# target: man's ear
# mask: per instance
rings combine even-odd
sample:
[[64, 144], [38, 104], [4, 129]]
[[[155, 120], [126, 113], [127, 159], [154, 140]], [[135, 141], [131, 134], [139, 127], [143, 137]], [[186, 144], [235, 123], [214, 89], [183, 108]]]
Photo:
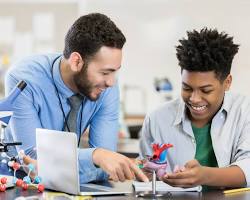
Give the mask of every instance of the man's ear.
[[72, 71], [75, 72], [80, 72], [84, 64], [84, 62], [81, 56], [78, 52], [72, 52], [70, 55], [69, 59], [68, 60]]
[[230, 73], [224, 81], [225, 91], [228, 91], [230, 88], [232, 81], [232, 76]]

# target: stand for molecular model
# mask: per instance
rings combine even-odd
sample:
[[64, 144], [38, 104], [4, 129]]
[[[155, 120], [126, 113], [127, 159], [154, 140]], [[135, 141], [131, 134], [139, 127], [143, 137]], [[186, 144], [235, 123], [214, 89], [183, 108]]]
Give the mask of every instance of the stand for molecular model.
[[141, 192], [136, 195], [136, 196], [141, 197], [153, 198], [153, 199], [161, 196], [165, 196], [165, 195], [169, 196], [169, 193], [163, 194], [165, 193], [158, 193], [156, 190], [156, 181], [157, 177], [161, 177], [165, 175], [166, 171], [167, 163], [166, 159], [167, 153], [168, 148], [170, 148], [174, 146], [171, 144], [161, 144], [163, 145], [156, 144], [152, 144], [153, 154], [152, 156], [148, 156], [147, 160], [142, 163], [139, 167], [147, 171], [153, 172], [152, 173], [152, 191], [148, 192]]

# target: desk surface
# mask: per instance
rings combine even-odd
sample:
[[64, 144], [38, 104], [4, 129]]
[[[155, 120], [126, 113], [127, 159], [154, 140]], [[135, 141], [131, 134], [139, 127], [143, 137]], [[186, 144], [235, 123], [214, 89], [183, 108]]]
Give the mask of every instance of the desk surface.
[[[250, 192], [246, 192], [231, 194], [225, 195], [220, 191], [210, 191], [208, 192], [200, 193], [194, 192], [174, 193], [171, 194], [171, 196], [163, 198], [157, 198], [157, 199], [178, 200], [246, 200], [250, 199]], [[35, 195], [38, 197], [36, 198], [32, 198], [33, 200], [38, 199], [44, 199], [42, 193], [37, 193], [37, 191], [35, 190], [31, 190], [23, 191], [22, 189], [18, 188], [11, 188], [13, 189], [9, 189], [5, 192], [0, 192], [0, 199], [3, 200], [13, 200], [17, 197], [22, 196], [26, 197]], [[119, 195], [111, 196], [93, 197], [93, 199], [96, 199], [101, 200], [99, 199], [111, 200], [115, 199], [122, 200], [130, 199], [139, 200], [144, 198], [136, 198], [134, 193], [129, 195]], [[61, 198], [61, 200], [65, 200], [65, 196], [64, 198]], [[60, 200], [60, 198], [55, 198], [56, 200]], [[132, 185], [128, 185], [129, 188]]]

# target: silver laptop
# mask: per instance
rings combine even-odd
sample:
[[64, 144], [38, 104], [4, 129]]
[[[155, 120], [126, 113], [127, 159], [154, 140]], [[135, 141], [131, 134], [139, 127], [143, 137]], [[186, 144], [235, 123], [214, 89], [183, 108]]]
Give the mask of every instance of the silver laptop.
[[123, 194], [132, 193], [132, 188], [131, 184], [125, 183], [113, 183], [107, 182], [100, 184], [86, 184], [80, 185], [79, 182], [78, 158], [77, 145], [77, 137], [75, 133], [43, 129], [36, 129], [37, 160], [38, 170], [38, 175], [42, 178], [42, 182], [45, 186], [46, 189], [50, 189], [76, 195], [104, 195]]

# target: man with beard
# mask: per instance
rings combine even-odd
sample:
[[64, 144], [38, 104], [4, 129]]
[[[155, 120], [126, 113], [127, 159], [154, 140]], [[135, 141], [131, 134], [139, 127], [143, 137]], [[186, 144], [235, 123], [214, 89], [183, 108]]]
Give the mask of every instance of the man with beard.
[[216, 29], [209, 29], [205, 28], [200, 31], [195, 31], [187, 32], [188, 38], [179, 40], [180, 44], [177, 47], [177, 56], [181, 70], [182, 85], [181, 94], [182, 98], [177, 99], [166, 103], [158, 109], [146, 117], [143, 127], [140, 145], [141, 154], [139, 155], [143, 158], [152, 154], [151, 143], [171, 143], [174, 147], [169, 150], [167, 157], [168, 166], [166, 175], [159, 178], [172, 186], [187, 187], [202, 185], [207, 189], [211, 189], [210, 186], [217, 187], [242, 187], [250, 185], [250, 170], [249, 166], [250, 160], [250, 102], [248, 98], [227, 92], [230, 88], [232, 77], [230, 73], [233, 58], [238, 51], [238, 45], [233, 43], [233, 38], [223, 32], [219, 33]]
[[[79, 160], [80, 182], [85, 183], [91, 181], [96, 181], [105, 180], [109, 177], [115, 181], [124, 181], [127, 179], [132, 179], [136, 176], [140, 180], [147, 181], [147, 178], [135, 164], [128, 158], [115, 152], [117, 144], [118, 135], [119, 92], [116, 77], [117, 71], [121, 68], [122, 48], [126, 40], [123, 34], [107, 16], [98, 13], [94, 13], [83, 16], [76, 20], [69, 30], [65, 38], [65, 44], [63, 55], [59, 54], [35, 55], [24, 59], [13, 65], [6, 75], [6, 89], [7, 95], [19, 80], [23, 80], [27, 83], [27, 87], [17, 99], [15, 103], [14, 114], [5, 138], [21, 141], [23, 146], [17, 146], [17, 152], [22, 148], [29, 157], [25, 157], [26, 161], [35, 163], [36, 156], [35, 145], [35, 132], [36, 128], [42, 128], [75, 132], [78, 137], [78, 146], [82, 135], [89, 126], [89, 148], [81, 149], [78, 150]], [[77, 103], [78, 105], [75, 115], [70, 112]]]

